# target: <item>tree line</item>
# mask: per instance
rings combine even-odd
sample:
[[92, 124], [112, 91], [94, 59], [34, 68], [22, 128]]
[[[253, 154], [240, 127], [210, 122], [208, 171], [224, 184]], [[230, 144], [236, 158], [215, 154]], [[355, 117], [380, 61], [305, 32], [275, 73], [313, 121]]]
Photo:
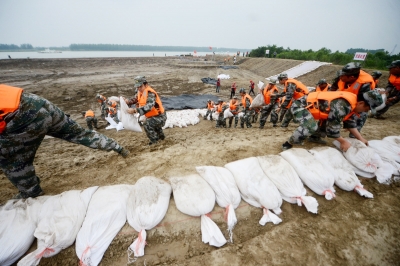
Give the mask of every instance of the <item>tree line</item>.
[[71, 51], [154, 51], [189, 52], [215, 52], [236, 51], [241, 50], [234, 48], [226, 48], [204, 47], [180, 46], [162, 46], [140, 45], [132, 45], [110, 44], [71, 44], [69, 47]]
[[[279, 47], [275, 45], [267, 45], [269, 46], [264, 46], [251, 50], [249, 57], [273, 57], [273, 55], [276, 51], [276, 58], [310, 61], [312, 60], [331, 63], [339, 65], [344, 65], [352, 61], [356, 52], [367, 52], [366, 60], [363, 63], [363, 67], [383, 70], [387, 70], [386, 66], [390, 64], [392, 61], [400, 59], [400, 53], [396, 55], [391, 55], [383, 49], [372, 50], [368, 50], [360, 48], [349, 48], [345, 53], [339, 51], [333, 52], [330, 49], [322, 48], [317, 51], [309, 50], [302, 51], [302, 50]], [[267, 50], [269, 50], [269, 55], [265, 54]]]
[[35, 48], [30, 44], [21, 44], [20, 46], [13, 44], [0, 44], [0, 50], [31, 50]]

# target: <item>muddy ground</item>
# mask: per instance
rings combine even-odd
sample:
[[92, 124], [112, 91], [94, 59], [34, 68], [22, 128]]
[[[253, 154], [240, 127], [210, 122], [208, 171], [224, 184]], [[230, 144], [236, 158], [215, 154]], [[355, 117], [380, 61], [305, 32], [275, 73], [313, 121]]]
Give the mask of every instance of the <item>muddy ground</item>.
[[[166, 217], [157, 228], [148, 231], [145, 256], [138, 259], [133, 265], [335, 265], [400, 265], [400, 184], [380, 185], [375, 179], [361, 179], [366, 189], [374, 194], [374, 199], [364, 199], [354, 192], [346, 192], [337, 188], [337, 197], [330, 202], [308, 190], [308, 194], [316, 197], [319, 203], [319, 214], [307, 213], [306, 208], [284, 202], [282, 206], [282, 224], [261, 226], [258, 222], [262, 215], [262, 210], [242, 202], [236, 212], [239, 221], [233, 231], [233, 241], [220, 248], [215, 248], [201, 242], [200, 219], [183, 214], [178, 211], [172, 197]], [[147, 146], [148, 140], [144, 133], [106, 131], [104, 122], [99, 131], [117, 140], [132, 152], [126, 160], [114, 153], [94, 150], [57, 139], [44, 139], [35, 159], [35, 167], [45, 193], [51, 195], [74, 189], [83, 189], [94, 185], [133, 184], [142, 176], [152, 175], [165, 180], [169, 177], [195, 173], [195, 166], [206, 165], [222, 166], [229, 162], [247, 157], [280, 153], [282, 144], [296, 127], [293, 123], [287, 129], [273, 128], [270, 123], [261, 131], [255, 123], [251, 129], [216, 129], [214, 122], [201, 120], [199, 124], [185, 128], [165, 129], [166, 140], [152, 147]], [[224, 59], [211, 60], [167, 57], [163, 58], [119, 58], [0, 60], [0, 83], [16, 86], [49, 99], [82, 125], [86, 126], [79, 113], [93, 107], [100, 116], [94, 96], [99, 93], [109, 96], [133, 96], [134, 76], [145, 75], [151, 85], [164, 97], [186, 93], [201, 94], [215, 93], [215, 87], [201, 82], [202, 77], [215, 77], [219, 74], [230, 74], [231, 80], [222, 80], [221, 98], [228, 101], [230, 84], [235, 81], [239, 87], [248, 88], [250, 78], [257, 82], [301, 63], [293, 60], [239, 58], [238, 69], [224, 70], [218, 67]], [[367, 139], [381, 139], [386, 136], [400, 134], [400, 104], [386, 113], [387, 120], [368, 119], [362, 132]], [[137, 234], [127, 223], [114, 240], [104, 256], [101, 265], [127, 265], [127, 249]], [[321, 78], [332, 79], [341, 66], [329, 65], [297, 78], [308, 86], [313, 86]], [[41, 260], [40, 265], [77, 265], [79, 261], [73, 245], [52, 258]], [[10, 199], [17, 191], [0, 171], [0, 203]], [[211, 216], [228, 238], [222, 209], [216, 205]], [[389, 73], [384, 70], [380, 85], [385, 85]], [[309, 149], [318, 144], [307, 143], [302, 147]]]

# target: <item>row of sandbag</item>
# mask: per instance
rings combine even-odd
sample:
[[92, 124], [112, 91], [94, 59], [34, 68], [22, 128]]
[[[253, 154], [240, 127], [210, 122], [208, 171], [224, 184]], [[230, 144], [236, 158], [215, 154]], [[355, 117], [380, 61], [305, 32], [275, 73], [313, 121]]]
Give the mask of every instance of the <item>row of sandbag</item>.
[[[36, 236], [38, 239], [38, 249], [20, 260], [19, 265], [37, 265], [42, 257], [53, 256], [76, 241], [76, 254], [82, 263], [88, 265], [97, 265], [111, 242], [126, 221], [138, 232], [139, 236], [130, 247], [130, 252], [134, 257], [143, 256], [147, 230], [154, 228], [164, 217], [168, 208], [171, 191], [171, 186], [166, 182], [154, 177], [143, 177], [134, 185], [121, 185], [102, 187], [92, 187], [82, 191], [70, 191], [54, 196], [40, 197], [36, 199], [18, 200], [10, 201], [0, 209], [0, 232], [2, 236], [0, 246], [4, 247], [0, 252], [0, 265], [10, 265], [26, 252]], [[247, 158], [226, 164], [225, 167], [204, 166], [196, 167], [198, 174], [187, 176], [170, 178], [175, 201], [178, 210], [188, 215], [201, 217], [202, 241], [218, 247], [225, 244], [226, 240], [218, 227], [207, 215], [214, 207], [216, 200], [218, 205], [226, 209], [225, 218], [228, 224], [229, 237], [232, 242], [232, 230], [237, 221], [234, 211], [238, 206], [242, 198], [252, 206], [262, 208], [264, 214], [260, 221], [261, 226], [270, 221], [276, 224], [281, 222], [280, 217], [282, 200], [299, 205], [304, 204], [309, 212], [317, 213], [318, 203], [315, 198], [307, 196], [303, 183], [318, 195], [324, 195], [327, 200], [335, 197], [333, 184], [347, 191], [353, 190], [366, 197], [374, 197], [364, 189], [354, 172], [354, 168], [341, 154], [338, 150], [328, 147], [319, 147], [308, 151], [304, 149], [293, 149], [274, 155]], [[345, 153], [346, 157], [359, 156], [365, 148], [357, 148], [357, 142]], [[395, 142], [400, 141], [400, 137], [387, 137]], [[355, 156], [353, 149], [359, 149]]]

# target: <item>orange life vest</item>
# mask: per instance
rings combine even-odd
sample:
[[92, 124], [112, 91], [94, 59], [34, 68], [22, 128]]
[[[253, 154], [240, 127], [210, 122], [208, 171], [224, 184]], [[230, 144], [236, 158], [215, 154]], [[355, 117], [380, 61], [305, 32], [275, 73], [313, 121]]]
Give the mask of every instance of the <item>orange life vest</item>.
[[398, 90], [400, 91], [400, 77], [396, 77], [396, 76], [391, 74], [389, 78], [389, 82]]
[[[278, 90], [276, 86], [274, 85], [270, 88], [266, 87], [263, 91], [264, 101], [266, 104], [270, 104], [271, 100], [271, 95], [275, 93], [278, 93]], [[279, 101], [279, 99], [276, 100]]]
[[95, 117], [95, 115], [93, 111], [92, 110], [88, 110], [87, 112], [86, 110], [85, 117], [85, 118], [88, 117]]
[[246, 99], [249, 99], [251, 105], [252, 101], [252, 97], [246, 93], [243, 97], [242, 95], [242, 104], [243, 108], [246, 108]]
[[340, 98], [344, 99], [350, 103], [352, 112], [351, 112], [342, 120], [344, 121], [350, 118], [350, 116], [354, 113], [353, 110], [355, 109], [357, 102], [357, 95], [353, 93], [349, 92], [339, 91], [332, 91], [334, 92], [328, 91], [330, 92], [314, 92], [310, 93], [307, 97], [307, 108], [313, 116], [315, 120], [327, 120], [329, 113], [329, 106], [328, 110], [322, 111], [319, 108], [319, 100], [328, 101], [328, 107], [332, 101]]
[[238, 106], [238, 102], [237, 100], [234, 104], [233, 101], [235, 100], [231, 100], [229, 104], [230, 109], [233, 114], [234, 111], [235, 113]]
[[284, 91], [286, 94], [287, 88], [288, 83], [293, 83], [295, 84], [297, 88], [294, 93], [293, 95], [293, 99], [296, 100], [308, 94], [309, 92], [308, 88], [302, 83], [301, 82], [294, 79], [287, 79], [284, 84], [285, 84]]
[[4, 121], [4, 118], [7, 114], [12, 113], [18, 109], [19, 107], [21, 95], [23, 91], [23, 89], [6, 85], [2, 84], [0, 84], [0, 134], [5, 130], [6, 126], [6, 121]]
[[111, 115], [116, 115], [117, 114], [117, 110], [116, 109], [112, 107], [108, 107], [108, 113]]
[[328, 83], [327, 84], [326, 88], [322, 90], [319, 85], [317, 86], [315, 92], [319, 92], [328, 91], [329, 87], [332, 85]]
[[212, 110], [214, 107], [214, 102], [212, 101], [208, 103], [207, 102], [207, 106], [208, 110]]
[[224, 107], [226, 104], [224, 101], [222, 104], [218, 104], [217, 107], [217, 112], [220, 113], [222, 112], [223, 105]]
[[164, 113], [164, 109], [161, 101], [158, 95], [155, 91], [154, 89], [153, 89], [149, 86], [147, 86], [144, 90], [142, 94], [140, 96], [138, 103], [139, 103], [139, 107], [141, 107], [145, 106], [147, 101], [148, 95], [149, 92], [154, 93], [156, 96], [156, 102], [155, 104], [150, 111], [145, 114], [145, 115], [147, 118], [159, 115]]
[[101, 95], [100, 94], [100, 99], [96, 100], [100, 103], [102, 103], [106, 101], [107, 100], [105, 96]]
[[117, 102], [111, 100], [108, 102], [112, 103], [109, 105], [114, 108], [118, 107], [117, 106]]
[[372, 76], [364, 71], [360, 69], [360, 73], [358, 79], [349, 86], [350, 87], [345, 88], [345, 83], [339, 79], [338, 86], [338, 90], [340, 91], [344, 91], [351, 92], [357, 95], [358, 95], [359, 90], [362, 86], [363, 85], [367, 83], [370, 83], [371, 89], [374, 89], [375, 87], [375, 83]]

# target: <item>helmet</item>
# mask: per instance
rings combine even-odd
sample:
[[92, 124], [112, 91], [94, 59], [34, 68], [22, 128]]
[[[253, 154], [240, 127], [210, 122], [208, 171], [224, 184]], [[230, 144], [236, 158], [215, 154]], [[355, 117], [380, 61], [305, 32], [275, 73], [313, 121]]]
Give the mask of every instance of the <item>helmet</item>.
[[373, 71], [371, 75], [374, 79], [379, 79], [382, 75], [383, 74], [379, 71]]
[[326, 79], [320, 79], [317, 84], [317, 85], [326, 84], [327, 84], [327, 83]]
[[351, 62], [351, 63], [346, 64], [342, 69], [340, 73], [340, 76], [347, 76], [358, 75], [360, 72], [361, 67], [360, 63], [355, 62]]
[[96, 95], [96, 99], [100, 99], [101, 97], [101, 96], [98, 92]]
[[246, 93], [246, 90], [244, 88], [240, 88], [239, 93]]
[[394, 61], [388, 66], [386, 67], [390, 69], [392, 68], [399, 67], [400, 67], [400, 60], [396, 60]]
[[270, 79], [269, 84], [276, 84], [276, 79]]
[[139, 76], [135, 77], [135, 82], [136, 82], [134, 86], [136, 87], [134, 88], [137, 88], [144, 84], [145, 83], [147, 83], [147, 81], [145, 77], [146, 76]]
[[278, 75], [278, 80], [287, 79], [288, 77], [289, 76], [285, 73], [282, 73]]
[[211, 99], [208, 99], [207, 102], [211, 102]]
[[222, 99], [218, 99], [218, 102], [223, 102], [223, 100]]

